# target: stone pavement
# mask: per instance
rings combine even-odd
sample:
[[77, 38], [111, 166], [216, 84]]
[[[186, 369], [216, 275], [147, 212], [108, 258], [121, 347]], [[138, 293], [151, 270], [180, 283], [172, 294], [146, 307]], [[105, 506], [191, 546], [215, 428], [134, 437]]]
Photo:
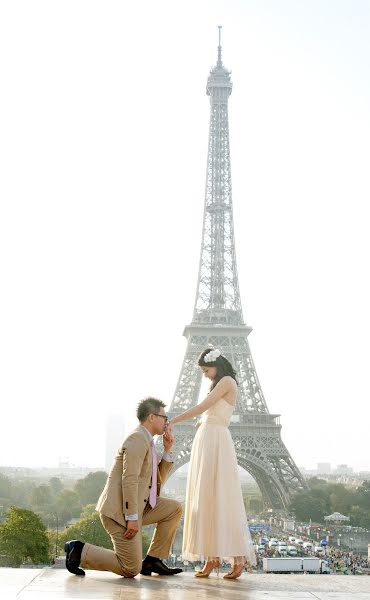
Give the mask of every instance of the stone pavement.
[[221, 573], [218, 578], [215, 572], [207, 579], [196, 579], [191, 571], [173, 577], [150, 577], [138, 576], [133, 579], [125, 579], [108, 572], [87, 571], [85, 577], [77, 577], [70, 574], [64, 569], [46, 568], [42, 570], [30, 569], [14, 569], [0, 568], [0, 600], [164, 600], [206, 600], [210, 599], [235, 600], [301, 600], [305, 599], [316, 600], [370, 600], [370, 576], [270, 574], [243, 574], [239, 580], [224, 580]]

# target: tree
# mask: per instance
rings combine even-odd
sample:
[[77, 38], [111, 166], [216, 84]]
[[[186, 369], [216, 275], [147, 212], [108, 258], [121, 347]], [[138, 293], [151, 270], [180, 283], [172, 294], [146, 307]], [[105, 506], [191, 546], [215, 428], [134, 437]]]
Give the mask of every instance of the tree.
[[353, 489], [348, 488], [342, 484], [334, 483], [330, 483], [327, 488], [330, 496], [330, 512], [339, 512], [343, 514], [347, 515], [350, 509], [353, 504]]
[[147, 556], [146, 555], [150, 545], [150, 541], [151, 541], [148, 534], [145, 530], [142, 530], [142, 550], [143, 556]]
[[349, 515], [351, 524], [356, 527], [362, 527], [370, 530], [370, 514], [369, 510], [365, 510], [359, 506], [352, 506]]
[[9, 557], [9, 566], [18, 567], [25, 561], [30, 560], [34, 563], [47, 563], [49, 559], [48, 554], [48, 539], [46, 529], [38, 515], [31, 511], [13, 506], [6, 513], [6, 521], [0, 525], [0, 553]]
[[96, 503], [101, 493], [106, 481], [107, 477], [107, 473], [103, 471], [99, 471], [95, 472], [91, 472], [84, 478], [77, 481], [74, 487], [74, 491], [78, 494], [81, 504], [84, 505], [93, 503], [97, 504]]
[[332, 513], [336, 511], [344, 514], [350, 517], [350, 521], [353, 526], [368, 528], [370, 527], [370, 481], [364, 481], [360, 487], [346, 486], [339, 483], [329, 483], [315, 477], [307, 481], [310, 487], [309, 491], [297, 493], [292, 499], [290, 506], [290, 510], [294, 513], [297, 519], [304, 521], [312, 520], [322, 522], [324, 521], [324, 516]]
[[370, 480], [365, 480], [362, 484], [362, 485], [358, 487], [356, 491], [356, 495], [359, 501], [355, 503], [361, 507], [366, 510], [370, 513]]
[[30, 499], [33, 491], [36, 486], [35, 482], [27, 478], [20, 480], [16, 481], [12, 481], [11, 497], [12, 501], [12, 505], [24, 508], [30, 508]]
[[64, 551], [64, 542], [61, 541], [59, 531], [51, 529], [47, 531], [48, 540], [49, 548], [49, 553], [52, 558], [57, 557], [63, 555]]
[[63, 485], [59, 477], [53, 477], [49, 479], [49, 484], [51, 491], [51, 492], [54, 497], [60, 494], [63, 489]]
[[[58, 546], [58, 552], [63, 552], [65, 542], [72, 539], [76, 539], [102, 547], [112, 549], [112, 545], [111, 538], [102, 525], [98, 512], [93, 513], [81, 519], [73, 525], [59, 533]], [[145, 555], [150, 544], [150, 541], [148, 535], [145, 531], [142, 531], [142, 539], [143, 555]], [[55, 532], [49, 532], [50, 545], [51, 550], [55, 552], [56, 540], [56, 536]]]
[[96, 505], [94, 504], [88, 504], [84, 506], [80, 516], [81, 520], [82, 519], [86, 517], [93, 515], [91, 514], [96, 514]]
[[323, 522], [325, 514], [328, 514], [329, 498], [321, 489], [315, 489], [308, 492], [298, 492], [292, 499], [289, 509], [299, 521], [308, 521], [311, 519], [312, 521]]
[[110, 537], [102, 525], [98, 513], [94, 511], [94, 513], [81, 519], [73, 525], [63, 530], [59, 537], [63, 546], [65, 542], [72, 539], [76, 539], [106, 548], [112, 549], [112, 545]]
[[31, 497], [31, 507], [38, 511], [46, 511], [51, 506], [52, 502], [51, 490], [49, 486], [42, 484], [42, 485], [35, 487], [32, 492]]
[[251, 513], [255, 515], [261, 513], [263, 509], [263, 503], [262, 498], [254, 496], [253, 497], [249, 496], [244, 497], [246, 507]]
[[77, 493], [71, 490], [63, 489], [58, 496], [56, 501], [54, 505], [55, 513], [58, 517], [59, 525], [66, 525], [70, 519], [79, 517], [81, 512], [81, 505], [79, 497]]

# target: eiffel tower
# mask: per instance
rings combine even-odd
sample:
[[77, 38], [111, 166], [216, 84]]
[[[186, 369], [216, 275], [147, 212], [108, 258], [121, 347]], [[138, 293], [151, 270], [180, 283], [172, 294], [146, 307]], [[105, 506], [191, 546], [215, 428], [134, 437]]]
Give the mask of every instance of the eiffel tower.
[[[176, 389], [169, 411], [171, 417], [184, 411], [198, 403], [202, 374], [197, 364], [197, 359], [202, 350], [210, 344], [219, 349], [230, 361], [236, 370], [239, 386], [237, 403], [230, 427], [239, 465], [252, 475], [260, 489], [265, 507], [283, 510], [287, 508], [293, 491], [307, 487], [302, 476], [281, 439], [280, 415], [270, 414], [260, 385], [248, 342], [248, 336], [252, 329], [244, 323], [239, 289], [234, 238], [228, 116], [228, 99], [232, 90], [230, 73], [223, 65], [221, 51], [221, 27], [219, 27], [218, 63], [211, 70], [208, 78], [206, 91], [210, 99], [210, 120], [205, 198], [201, 255], [196, 297], [192, 323], [185, 327], [184, 335], [187, 339], [187, 347]], [[188, 462], [195, 432], [194, 424], [188, 421], [176, 425], [175, 470]]]

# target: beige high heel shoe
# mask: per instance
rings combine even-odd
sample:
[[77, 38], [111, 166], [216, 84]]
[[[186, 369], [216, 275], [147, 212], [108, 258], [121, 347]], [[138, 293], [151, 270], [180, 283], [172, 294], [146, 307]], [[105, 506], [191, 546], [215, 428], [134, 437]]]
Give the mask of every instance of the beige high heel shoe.
[[202, 578], [208, 578], [210, 574], [214, 568], [217, 570], [217, 576], [219, 575], [220, 561], [218, 560], [210, 560], [212, 561], [207, 561], [202, 570], [195, 573], [195, 577]]
[[236, 569], [235, 568], [235, 564], [232, 571], [225, 574], [224, 577], [226, 579], [235, 579], [239, 577], [240, 577], [244, 570], [246, 565], [247, 565], [247, 561], [242, 564]]

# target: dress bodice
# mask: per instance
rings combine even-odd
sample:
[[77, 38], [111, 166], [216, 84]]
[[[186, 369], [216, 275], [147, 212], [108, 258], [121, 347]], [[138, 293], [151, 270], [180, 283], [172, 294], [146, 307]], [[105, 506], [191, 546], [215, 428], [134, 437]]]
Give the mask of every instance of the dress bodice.
[[202, 415], [201, 423], [204, 423], [222, 425], [228, 427], [235, 407], [225, 400], [226, 399], [221, 398], [206, 411]]

